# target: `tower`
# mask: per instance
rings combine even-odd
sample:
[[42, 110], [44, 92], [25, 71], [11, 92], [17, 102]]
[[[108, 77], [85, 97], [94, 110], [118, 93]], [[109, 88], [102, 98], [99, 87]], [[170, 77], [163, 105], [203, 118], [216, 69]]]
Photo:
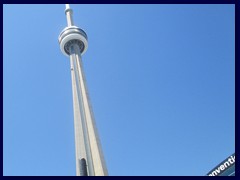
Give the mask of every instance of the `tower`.
[[60, 33], [58, 40], [59, 40], [60, 48], [63, 54], [70, 57], [70, 61], [72, 84], [74, 119], [75, 143], [76, 169], [76, 176], [104, 176], [108, 174], [103, 155], [100, 142], [94, 120], [93, 114], [90, 103], [83, 70], [82, 61], [82, 55], [87, 51], [88, 45], [87, 34], [81, 29], [73, 24], [73, 20], [72, 15], [73, 12], [69, 5], [70, 4], [66, 4], [65, 14], [67, 19], [68, 26]]

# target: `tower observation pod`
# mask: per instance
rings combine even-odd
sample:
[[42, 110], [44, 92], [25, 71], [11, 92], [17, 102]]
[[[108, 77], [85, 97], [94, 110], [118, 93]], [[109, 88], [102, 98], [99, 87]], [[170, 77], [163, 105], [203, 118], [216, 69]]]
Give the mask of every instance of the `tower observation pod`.
[[76, 176], [107, 176], [108, 174], [103, 155], [99, 138], [97, 131], [91, 106], [86, 85], [82, 63], [82, 56], [86, 51], [88, 47], [88, 41], [87, 34], [83, 30], [78, 27], [74, 25], [72, 16], [73, 12], [69, 5], [70, 4], [66, 4], [65, 14], [67, 19], [68, 26], [61, 32], [58, 39], [62, 53], [70, 58], [70, 64], [72, 83], [73, 102], [74, 116], [75, 147], [76, 169]]

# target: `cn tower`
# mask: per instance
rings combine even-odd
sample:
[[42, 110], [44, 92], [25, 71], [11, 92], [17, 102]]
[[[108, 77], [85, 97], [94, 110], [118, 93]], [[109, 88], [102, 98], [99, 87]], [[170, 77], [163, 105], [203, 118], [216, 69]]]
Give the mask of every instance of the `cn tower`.
[[87, 34], [83, 30], [78, 27], [74, 25], [72, 16], [73, 12], [69, 5], [70, 4], [66, 4], [65, 14], [67, 19], [67, 27], [63, 29], [58, 38], [60, 46], [62, 53], [70, 58], [70, 64], [72, 84], [73, 103], [74, 115], [75, 148], [76, 168], [76, 176], [107, 176], [108, 174], [103, 155], [100, 142], [95, 123], [88, 95], [85, 78], [83, 70], [82, 61], [82, 56], [86, 51], [88, 47], [88, 41]]

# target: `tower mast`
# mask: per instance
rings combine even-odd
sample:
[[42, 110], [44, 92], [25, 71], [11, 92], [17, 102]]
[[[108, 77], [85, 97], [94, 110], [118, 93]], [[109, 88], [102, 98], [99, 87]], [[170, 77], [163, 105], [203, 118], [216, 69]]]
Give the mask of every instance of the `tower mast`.
[[66, 4], [65, 14], [67, 19], [67, 27], [63, 29], [58, 38], [60, 46], [62, 53], [70, 58], [71, 75], [72, 81], [73, 104], [74, 114], [75, 146], [76, 168], [76, 176], [104, 176], [108, 175], [108, 174], [104, 159], [99, 138], [96, 127], [93, 114], [91, 107], [85, 80], [82, 63], [82, 55], [87, 51], [88, 45], [87, 34], [81, 29], [74, 25], [72, 16], [73, 12], [69, 5], [70, 4]]

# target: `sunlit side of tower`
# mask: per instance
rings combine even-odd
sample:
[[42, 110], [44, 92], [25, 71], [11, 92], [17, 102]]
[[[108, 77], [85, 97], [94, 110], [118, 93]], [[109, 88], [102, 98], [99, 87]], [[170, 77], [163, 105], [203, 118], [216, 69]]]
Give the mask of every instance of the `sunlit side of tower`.
[[67, 3], [65, 11], [68, 26], [61, 32], [59, 36], [59, 40], [60, 48], [63, 54], [70, 57], [70, 61], [72, 84], [74, 116], [75, 142], [76, 166], [76, 176], [104, 176], [108, 175], [107, 169], [105, 163], [102, 151], [100, 142], [94, 120], [93, 114], [90, 103], [84, 75], [81, 56], [85, 53], [88, 47], [88, 42], [86, 33], [81, 29], [74, 25], [72, 15], [73, 11]]

